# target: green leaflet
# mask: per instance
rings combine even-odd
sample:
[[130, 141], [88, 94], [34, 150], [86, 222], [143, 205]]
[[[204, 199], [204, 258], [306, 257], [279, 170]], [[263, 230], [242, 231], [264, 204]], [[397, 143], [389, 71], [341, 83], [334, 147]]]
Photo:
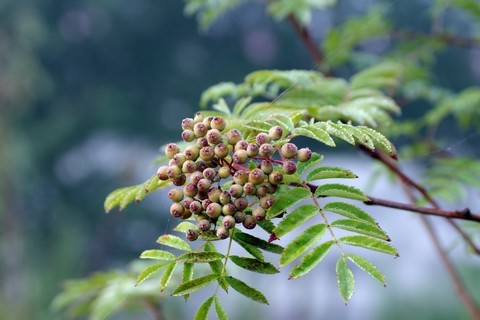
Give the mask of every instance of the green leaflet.
[[214, 296], [214, 302], [216, 314], [217, 314], [218, 320], [227, 320], [229, 319], [227, 314], [223, 308], [223, 307], [220, 302], [220, 301], [217, 296]]
[[162, 291], [166, 288], [177, 265], [177, 262], [173, 262], [169, 264], [168, 264], [166, 269], [163, 275], [160, 284], [161, 282], [161, 291]]
[[355, 144], [355, 140], [353, 136], [353, 135], [343, 128], [344, 124], [340, 122], [337, 124], [330, 121], [325, 121], [327, 122], [318, 122], [314, 125], [324, 130], [329, 134], [337, 137], [353, 145]]
[[335, 243], [332, 239], [318, 246], [312, 250], [301, 259], [301, 264], [294, 267], [290, 273], [290, 278], [298, 278], [303, 276], [310, 272], [326, 255], [330, 250]]
[[351, 134], [355, 139], [355, 141], [371, 150], [375, 150], [375, 145], [372, 139], [369, 134], [368, 134], [354, 126], [350, 125], [344, 125], [343, 128]]
[[206, 286], [217, 279], [219, 275], [214, 273], [197, 278], [184, 283], [183, 283], [175, 289], [172, 293], [173, 296], [180, 296], [188, 294], [200, 289]]
[[[188, 282], [188, 281], [192, 280], [193, 276], [194, 268], [193, 269], [194, 265], [193, 263], [185, 263], [183, 264], [182, 277], [182, 283]], [[186, 302], [190, 294], [187, 294], [183, 296]]]
[[273, 228], [273, 234], [278, 238], [279, 238], [297, 227], [318, 213], [318, 209], [315, 205], [307, 204], [309, 205], [304, 205], [297, 208], [291, 212], [286, 215], [280, 222], [274, 230]]
[[261, 221], [257, 221], [257, 225], [259, 226], [268, 233], [270, 233], [274, 230], [275, 226], [270, 220], [259, 220]]
[[252, 245], [240, 240], [234, 236], [233, 240], [239, 244], [242, 247], [249, 253], [258, 260], [263, 261], [264, 261], [264, 256], [260, 249]]
[[249, 286], [245, 283], [242, 281], [236, 278], [230, 276], [226, 276], [225, 279], [232, 288], [243, 295], [257, 302], [265, 304], [269, 304], [267, 299], [266, 298], [261, 292], [256, 289]]
[[376, 225], [376, 221], [369, 215], [365, 212], [359, 208], [353, 205], [347, 203], [339, 202], [331, 202], [323, 207], [323, 210], [339, 214], [346, 217], [353, 219], [360, 220], [371, 223], [371, 224]]
[[321, 155], [317, 153], [312, 153], [312, 157], [308, 161], [304, 162], [298, 162], [297, 167], [297, 174], [300, 175], [307, 171], [310, 168], [316, 165], [323, 160], [323, 155]]
[[187, 253], [180, 255], [177, 259], [177, 261], [182, 261], [192, 263], [205, 263], [220, 260], [226, 257], [222, 254], [217, 252], [189, 252], [191, 253]]
[[216, 102], [218, 103], [213, 104], [212, 109], [216, 110], [222, 113], [228, 117], [229, 116], [231, 116], [231, 112], [226, 102], [223, 98], [221, 98]]
[[183, 221], [180, 223], [173, 229], [174, 231], [186, 233], [189, 229], [196, 230], [198, 230], [198, 226], [190, 222], [186, 221]]
[[381, 229], [377, 226], [370, 223], [365, 222], [357, 220], [344, 219], [340, 219], [335, 221], [330, 224], [333, 227], [366, 235], [386, 241], [390, 241], [390, 239], [386, 233]]
[[311, 192], [305, 188], [301, 187], [297, 187], [292, 189], [288, 189], [285, 191], [278, 194], [275, 202], [273, 206], [268, 209], [267, 214], [268, 218], [272, 218], [280, 214], [285, 211], [285, 210], [311, 196]]
[[270, 243], [264, 240], [251, 235], [250, 234], [242, 233], [237, 230], [234, 235], [234, 238], [261, 249], [267, 251], [278, 254], [282, 254], [282, 253], [284, 249], [282, 246], [276, 244]]
[[272, 116], [272, 117], [274, 121], [275, 122], [285, 130], [284, 135], [289, 132], [293, 132], [294, 130], [294, 124], [291, 118], [288, 116], [281, 114], [276, 114]]
[[141, 253], [140, 258], [143, 259], [147, 259], [164, 260], [171, 261], [176, 259], [175, 255], [169, 252], [162, 250], [152, 249], [154, 250], [147, 250]]
[[214, 296], [208, 298], [198, 309], [194, 317], [194, 320], [204, 320], [208, 319], [208, 314], [214, 299]]
[[347, 254], [346, 257], [354, 263], [361, 269], [383, 285], [384, 286], [386, 286], [385, 278], [384, 276], [374, 265], [364, 258], [354, 254]]
[[375, 146], [379, 148], [381, 150], [392, 156], [396, 156], [396, 151], [391, 142], [383, 135], [377, 131], [368, 127], [364, 127], [362, 126], [357, 128], [369, 135], [370, 137], [373, 141]]
[[335, 146], [335, 142], [333, 140], [327, 132], [315, 126], [311, 125], [305, 125], [307, 126], [297, 127], [292, 133], [298, 136], [303, 136], [311, 138], [321, 142], [329, 146], [333, 147]]
[[[217, 261], [213, 261], [209, 262], [210, 267], [213, 272], [222, 275], [224, 267], [223, 263], [219, 260], [215, 260]], [[205, 252], [212, 252], [216, 253], [217, 251], [215, 247], [212, 243], [208, 242], [207, 242], [205, 246]], [[223, 289], [227, 292], [228, 292], [228, 285], [224, 279], [223, 277], [218, 277], [218, 282]]]
[[354, 187], [341, 184], [325, 184], [318, 187], [315, 192], [315, 197], [325, 196], [329, 196], [345, 198], [363, 201], [367, 201], [369, 198], [358, 189]]
[[317, 224], [308, 228], [301, 234], [295, 239], [288, 244], [285, 248], [280, 258], [279, 263], [280, 267], [284, 266], [288, 264], [294, 260], [304, 252], [311, 246], [320, 240], [323, 236], [326, 230], [326, 224]]
[[272, 264], [255, 259], [247, 258], [234, 255], [230, 255], [230, 260], [237, 265], [247, 270], [259, 273], [268, 274], [273, 274], [281, 272], [272, 265]]
[[184, 251], [192, 251], [192, 250], [189, 244], [184, 240], [176, 236], [167, 234], [164, 234], [158, 238], [156, 242], [160, 244]]
[[203, 241], [215, 241], [220, 240], [217, 236], [215, 230], [207, 230], [209, 231], [204, 231], [199, 234], [199, 239]]
[[135, 286], [137, 286], [154, 274], [159, 272], [160, 270], [166, 266], [166, 263], [162, 263], [164, 264], [156, 264], [148, 267], [142, 270], [139, 274], [137, 278]]
[[354, 288], [354, 277], [352, 271], [348, 268], [345, 257], [341, 257], [337, 262], [336, 269], [338, 288], [341, 295], [345, 302], [348, 302], [353, 294]]
[[332, 178], [357, 178], [359, 177], [349, 170], [336, 167], [320, 167], [312, 170], [307, 176], [306, 181], [309, 182], [316, 180]]
[[242, 98], [237, 101], [233, 109], [233, 115], [238, 116], [240, 116], [242, 112], [250, 103], [252, 98], [250, 97], [244, 97], [246, 98]]
[[268, 133], [268, 132], [272, 125], [269, 122], [265, 121], [255, 120], [252, 120], [242, 123], [242, 126], [249, 129], [260, 132], [264, 132]]
[[366, 248], [367, 249], [376, 251], [396, 256], [398, 256], [398, 252], [394, 247], [387, 243], [367, 236], [360, 235], [356, 236], [346, 236], [337, 240], [341, 243], [354, 246]]

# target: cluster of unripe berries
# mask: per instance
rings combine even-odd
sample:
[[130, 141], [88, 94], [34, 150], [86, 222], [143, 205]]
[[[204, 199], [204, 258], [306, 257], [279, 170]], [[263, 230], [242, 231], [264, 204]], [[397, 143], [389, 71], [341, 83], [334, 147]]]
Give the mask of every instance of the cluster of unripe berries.
[[[298, 149], [294, 143], [271, 144], [285, 136], [281, 126], [273, 126], [268, 133], [258, 133], [253, 141], [246, 141], [239, 130], [233, 129], [224, 133], [226, 126], [225, 120], [218, 116], [204, 117], [200, 112], [193, 118], [182, 119], [182, 140], [193, 143], [181, 151], [178, 145], [171, 143], [166, 146], [165, 153], [170, 160], [168, 165], [159, 167], [156, 175], [162, 180], [171, 180], [174, 185], [181, 188], [172, 188], [167, 195], [173, 202], [170, 209], [171, 215], [178, 218], [187, 219], [194, 215], [199, 230], [188, 230], [187, 239], [196, 240], [200, 233], [214, 228], [219, 239], [226, 239], [229, 235], [229, 229], [240, 223], [247, 229], [253, 229], [259, 221], [265, 219], [267, 210], [275, 203], [274, 194], [283, 181], [284, 174], [292, 174], [296, 172], [296, 159], [301, 162], [309, 160], [312, 153], [308, 148]], [[272, 157], [279, 149], [281, 161]]]

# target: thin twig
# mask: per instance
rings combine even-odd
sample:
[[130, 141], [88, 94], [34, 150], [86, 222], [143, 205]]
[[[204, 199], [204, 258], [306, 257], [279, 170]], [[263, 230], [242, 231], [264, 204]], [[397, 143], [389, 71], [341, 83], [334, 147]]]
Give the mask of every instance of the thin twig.
[[438, 32], [433, 34], [429, 34], [410, 31], [394, 31], [390, 34], [392, 39], [407, 40], [437, 40], [453, 46], [468, 48], [479, 47], [480, 45], [480, 39], [471, 39], [461, 38], [451, 34], [443, 32], [444, 33]]

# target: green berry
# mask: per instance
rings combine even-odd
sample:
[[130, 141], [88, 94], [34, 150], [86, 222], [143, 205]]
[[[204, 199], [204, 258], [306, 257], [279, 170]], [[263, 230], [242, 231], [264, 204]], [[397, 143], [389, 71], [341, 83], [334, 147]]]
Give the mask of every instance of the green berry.
[[241, 197], [234, 200], [234, 204], [237, 209], [237, 210], [241, 211], [245, 210], [248, 206], [248, 202], [247, 198]]
[[192, 183], [190, 183], [185, 186], [183, 191], [186, 196], [189, 197], [195, 197], [198, 193], [198, 189], [196, 185]]
[[242, 139], [242, 135], [240, 131], [236, 129], [232, 129], [225, 134], [227, 141], [230, 145], [234, 145], [239, 141]]
[[222, 211], [222, 207], [220, 204], [216, 203], [210, 203], [206, 209], [206, 213], [209, 217], [213, 219], [217, 218], [221, 215]]
[[167, 157], [171, 159], [175, 155], [180, 152], [180, 148], [176, 144], [172, 143], [168, 144], [167, 145], [165, 148], [165, 153]]
[[296, 145], [292, 143], [285, 143], [281, 148], [280, 152], [283, 158], [289, 159], [294, 158], [297, 154], [298, 150]]
[[235, 218], [236, 223], [242, 223], [245, 219], [246, 215], [245, 212], [241, 211], [237, 211], [233, 214], [234, 220]]
[[210, 180], [203, 178], [199, 180], [197, 184], [197, 187], [199, 191], [208, 191], [210, 188], [212, 184], [212, 182]]
[[186, 175], [184, 174], [182, 174], [176, 178], [172, 179], [172, 184], [176, 186], [181, 186], [185, 184], [186, 182]]
[[188, 219], [192, 216], [192, 212], [189, 210], [185, 209], [184, 213], [181, 217], [181, 219]]
[[196, 113], [193, 120], [194, 120], [194, 123], [198, 123], [203, 121], [204, 120], [204, 116], [199, 112], [197, 113]]
[[195, 200], [190, 203], [189, 208], [190, 211], [195, 214], [199, 214], [202, 210], [203, 209], [202, 206], [200, 202]]
[[208, 130], [207, 126], [201, 122], [200, 123], [196, 123], [194, 126], [193, 131], [196, 137], [197, 138], [204, 137], [206, 134]]
[[204, 178], [209, 179], [207, 180], [213, 181], [215, 178], [217, 174], [215, 170], [212, 168], [206, 168], [203, 172], [203, 174]]
[[224, 205], [223, 204], [222, 210], [222, 214], [226, 216], [229, 216], [234, 214], [236, 210], [236, 207], [232, 204], [234, 203], [228, 203]]
[[244, 193], [246, 195], [255, 195], [256, 191], [256, 189], [255, 185], [251, 182], [247, 182], [243, 187]]
[[276, 172], [272, 172], [269, 176], [269, 180], [270, 184], [277, 185], [282, 183], [283, 181], [283, 174], [281, 172], [275, 171]]
[[184, 130], [193, 129], [194, 123], [194, 119], [190, 118], [186, 118], [182, 120], [181, 125], [182, 129]]
[[183, 164], [186, 160], [186, 159], [185, 155], [181, 153], [177, 153], [171, 160], [173, 164], [179, 167], [180, 169], [183, 165]]
[[215, 188], [211, 188], [208, 192], [208, 199], [212, 201], [213, 202], [219, 202], [219, 199], [220, 195], [222, 192], [219, 188], [213, 187]]
[[230, 187], [229, 191], [231, 196], [235, 197], [233, 198], [238, 198], [242, 196], [243, 194], [243, 189], [242, 185], [238, 184], [234, 184]]
[[244, 221], [242, 222], [243, 226], [247, 229], [254, 229], [257, 223], [257, 221], [254, 217], [250, 215], [246, 215]]
[[297, 166], [295, 162], [290, 160], [286, 160], [283, 164], [283, 169], [286, 174], [292, 174], [296, 172]]
[[236, 222], [234, 217], [230, 215], [226, 216], [225, 216], [222, 221], [222, 225], [227, 229], [232, 229], [235, 225]]
[[225, 145], [222, 141], [215, 146], [214, 151], [215, 155], [220, 159], [222, 159], [228, 156], [229, 152], [229, 149], [227, 145]]
[[232, 157], [233, 162], [239, 164], [244, 164], [248, 159], [248, 155], [246, 150], [241, 150], [242, 149], [235, 151], [235, 152]]
[[190, 142], [194, 140], [195, 140], [196, 137], [194, 132], [192, 130], [188, 129], [187, 129], [183, 131], [181, 135], [182, 139], [186, 142]]
[[219, 201], [222, 205], [226, 205], [227, 204], [231, 201], [231, 197], [230, 192], [224, 190], [220, 193], [218, 202]]
[[157, 177], [161, 180], [168, 180], [169, 178], [167, 174], [168, 166], [162, 166], [158, 168], [157, 173]]
[[262, 160], [260, 167], [260, 168], [264, 173], [268, 175], [269, 174], [273, 171], [273, 166], [271, 162], [266, 160]]
[[211, 144], [217, 144], [221, 141], [222, 137], [222, 135], [219, 130], [215, 129], [209, 129], [206, 135], [207, 141]]
[[259, 146], [257, 145], [258, 144], [252, 143], [248, 145], [247, 149], [247, 153], [249, 157], [253, 157], [257, 155], [259, 151]]
[[262, 144], [259, 149], [259, 153], [261, 156], [268, 157], [272, 155], [274, 151], [274, 147], [271, 145], [267, 143], [263, 144]]
[[173, 217], [180, 218], [183, 214], [185, 210], [185, 209], [181, 203], [173, 203], [170, 208], [170, 212]]
[[267, 196], [268, 191], [268, 187], [264, 185], [262, 186], [257, 186], [256, 191], [256, 196], [261, 197], [265, 196], [266, 194]]
[[224, 130], [226, 126], [226, 122], [222, 117], [216, 116], [214, 116], [210, 124], [213, 129], [218, 129], [216, 130], [222, 131]]
[[222, 167], [218, 170], [218, 174], [220, 178], [224, 179], [229, 177], [230, 175], [230, 168], [226, 167]]
[[310, 159], [312, 155], [312, 151], [308, 148], [302, 148], [300, 149], [299, 149], [297, 154], [298, 160], [298, 161], [302, 162], [306, 162], [306, 161], [310, 160]]
[[256, 168], [256, 169], [251, 170], [249, 174], [249, 181], [255, 185], [258, 185], [264, 182], [265, 176], [264, 172], [260, 169]]
[[187, 160], [191, 160], [194, 161], [198, 159], [199, 153], [199, 149], [197, 146], [191, 145], [184, 150], [184, 154]]
[[271, 139], [271, 137], [267, 134], [262, 132], [262, 133], [257, 134], [256, 138], [255, 138], [258, 145], [262, 145], [268, 143], [270, 143]]
[[175, 188], [170, 190], [169, 189], [168, 196], [173, 202], [178, 202], [182, 201], [183, 197], [184, 197], [184, 193], [180, 190]]
[[207, 231], [210, 230], [211, 226], [211, 225], [210, 221], [206, 219], [202, 219], [197, 223], [199, 230], [203, 231]]
[[269, 194], [261, 198], [260, 199], [260, 206], [265, 209], [267, 209], [271, 207], [275, 202], [275, 198], [270, 194]]
[[238, 170], [234, 175], [233, 178], [234, 182], [239, 185], [243, 186], [248, 180], [248, 176], [247, 172], [246, 172], [242, 170]]
[[224, 239], [228, 238], [229, 234], [228, 230], [223, 226], [222, 226], [217, 229], [216, 234], [218, 238], [223, 240]]
[[255, 208], [252, 213], [252, 216], [258, 221], [264, 220], [266, 216], [266, 210], [260, 206], [259, 206]]
[[182, 175], [182, 170], [178, 167], [175, 165], [171, 165], [173, 166], [169, 166], [166, 171], [166, 175], [167, 175], [169, 179], [174, 179]]
[[203, 124], [208, 128], [206, 129], [211, 129], [211, 122], [213, 119], [213, 117], [211, 116], [207, 116], [209, 117], [204, 118], [203, 122], [202, 120]]
[[198, 231], [193, 229], [189, 229], [186, 233], [186, 237], [189, 241], [193, 241], [197, 240], [199, 233]]
[[236, 151], [239, 150], [247, 150], [249, 144], [248, 142], [244, 140], [241, 140], [239, 141], [235, 144], [234, 150]]
[[215, 156], [213, 148], [209, 147], [211, 146], [207, 146], [202, 148], [201, 147], [199, 155], [202, 160], [206, 161], [210, 161]]
[[282, 127], [278, 126], [273, 126], [275, 127], [271, 127], [268, 134], [272, 140], [280, 140], [283, 135], [283, 131]]
[[190, 160], [187, 160], [183, 163], [182, 168], [182, 172], [185, 173], [192, 173], [196, 171], [196, 165], [194, 161]]

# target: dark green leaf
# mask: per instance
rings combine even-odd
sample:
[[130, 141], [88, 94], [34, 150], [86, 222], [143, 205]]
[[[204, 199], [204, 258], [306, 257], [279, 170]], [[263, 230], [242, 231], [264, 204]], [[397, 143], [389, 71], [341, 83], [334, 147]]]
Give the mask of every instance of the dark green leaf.
[[174, 296], [180, 296], [188, 294], [200, 289], [206, 286], [217, 279], [220, 275], [213, 273], [215, 274], [211, 274], [197, 278], [187, 282], [183, 283], [172, 292], [173, 297]]
[[359, 208], [353, 205], [347, 203], [339, 202], [331, 202], [324, 206], [323, 210], [326, 211], [333, 212], [352, 219], [360, 220], [376, 225], [376, 221], [369, 215]]
[[282, 253], [284, 249], [282, 246], [276, 244], [270, 243], [262, 239], [256, 237], [249, 234], [243, 233], [236, 231], [234, 235], [234, 239], [235, 238], [242, 241], [246, 243], [254, 246], [263, 250], [278, 254]]
[[247, 270], [259, 273], [268, 274], [272, 274], [279, 273], [279, 270], [275, 268], [272, 264], [255, 259], [248, 258], [231, 255], [230, 260], [237, 265]]
[[223, 308], [223, 307], [220, 302], [220, 301], [217, 296], [214, 296], [214, 300], [216, 313], [218, 318], [218, 320], [227, 320], [229, 319], [227, 314]]
[[168, 264], [166, 269], [162, 277], [161, 282], [161, 291], [162, 291], [166, 288], [177, 265], [177, 262], [173, 262], [169, 264]]
[[359, 178], [354, 173], [349, 170], [336, 167], [318, 167], [320, 168], [316, 168], [310, 172], [307, 176], [306, 181], [308, 182], [316, 180], [332, 178]]
[[225, 279], [232, 288], [243, 295], [257, 302], [265, 304], [269, 304], [267, 299], [266, 298], [261, 292], [256, 289], [249, 286], [247, 284], [240, 280], [236, 278], [230, 276], [226, 276]]
[[[192, 280], [193, 276], [194, 268], [193, 269], [194, 265], [193, 263], [184, 263], [183, 267], [182, 278], [182, 283], [188, 282], [188, 281]], [[183, 296], [186, 302], [190, 294], [187, 294]]]
[[326, 230], [326, 224], [316, 224], [308, 228], [301, 234], [287, 245], [280, 258], [279, 264], [281, 267], [288, 264], [294, 260], [304, 252], [311, 246], [320, 240], [323, 236]]
[[208, 298], [199, 308], [196, 313], [194, 317], [194, 320], [204, 320], [208, 319], [208, 315], [209, 311], [214, 299], [213, 295], [212, 297]]
[[369, 198], [358, 189], [354, 187], [341, 184], [325, 184], [318, 187], [315, 192], [315, 197], [324, 196], [329, 196], [345, 198], [363, 201], [367, 201]]
[[344, 219], [340, 219], [335, 221], [331, 223], [331, 226], [337, 228], [354, 232], [366, 235], [386, 241], [390, 240], [387, 234], [381, 229], [377, 226], [370, 223], [365, 222], [357, 220]]
[[297, 167], [297, 174], [300, 175], [307, 171], [310, 168], [316, 165], [322, 161], [324, 156], [317, 153], [312, 153], [312, 155], [311, 157], [308, 161], [304, 162], [298, 162]]
[[191, 253], [187, 253], [180, 255], [177, 259], [177, 261], [182, 261], [192, 263], [204, 263], [221, 260], [222, 259], [226, 257], [222, 254], [217, 252], [189, 252]]
[[164, 245], [184, 251], [192, 251], [190, 245], [184, 240], [176, 236], [167, 234], [164, 234], [157, 239], [157, 243]]
[[203, 241], [215, 241], [220, 240], [217, 236], [215, 230], [207, 230], [209, 231], [204, 231], [199, 234], [199, 239]]
[[263, 261], [264, 261], [264, 256], [261, 250], [256, 247], [238, 239], [239, 238], [234, 237], [233, 240], [236, 242], [249, 253], [258, 260]]
[[270, 220], [259, 220], [261, 221], [257, 221], [257, 225], [259, 226], [269, 234], [274, 230], [275, 226]]
[[298, 278], [303, 276], [308, 273], [323, 259], [333, 246], [335, 242], [331, 240], [318, 246], [304, 256], [301, 260], [302, 263], [299, 265], [294, 267], [290, 273], [290, 278]]
[[295, 188], [286, 190], [286, 191], [279, 194], [273, 206], [268, 209], [267, 214], [268, 218], [272, 218], [280, 214], [285, 211], [285, 210], [311, 196], [311, 192], [305, 188], [301, 187], [297, 187]]
[[136, 285], [136, 286], [140, 284], [152, 275], [159, 272], [166, 264], [156, 264], [146, 268], [140, 272], [137, 278]]
[[398, 252], [394, 247], [387, 243], [367, 236], [346, 236], [337, 240], [340, 242], [349, 245], [360, 247], [392, 255], [398, 256]]
[[147, 250], [141, 253], [140, 258], [143, 259], [149, 259], [164, 260], [171, 261], [176, 259], [177, 257], [173, 254], [169, 252], [163, 250], [159, 250], [153, 249], [155, 250]]
[[364, 258], [354, 254], [348, 254], [345, 256], [349, 259], [354, 263], [360, 268], [371, 276], [380, 283], [385, 286], [386, 285], [384, 276], [374, 265]]
[[336, 269], [338, 288], [341, 295], [345, 302], [348, 302], [353, 294], [354, 288], [354, 277], [352, 271], [348, 268], [345, 257], [341, 257], [337, 262]]
[[309, 205], [304, 205], [297, 208], [291, 212], [286, 215], [273, 231], [276, 237], [279, 238], [297, 227], [318, 213], [318, 209], [315, 205], [307, 204]]

